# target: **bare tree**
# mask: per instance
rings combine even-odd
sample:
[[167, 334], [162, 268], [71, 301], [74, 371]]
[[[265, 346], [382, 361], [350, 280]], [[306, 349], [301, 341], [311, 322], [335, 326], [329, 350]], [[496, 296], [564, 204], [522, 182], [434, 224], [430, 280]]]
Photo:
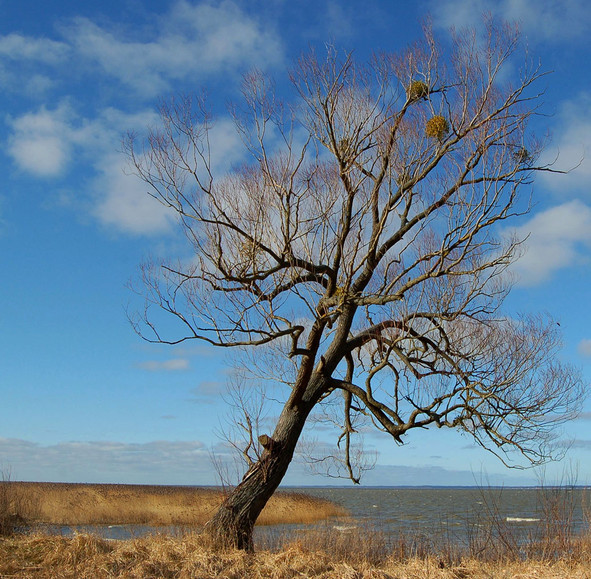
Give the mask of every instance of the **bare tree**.
[[[142, 275], [146, 308], [133, 322], [144, 339], [169, 344], [195, 339], [222, 347], [256, 348], [272, 370], [291, 388], [273, 433], [258, 438], [263, 450], [208, 525], [211, 532], [241, 548], [252, 548], [252, 525], [288, 469], [304, 426], [319, 402], [338, 396], [342, 402], [340, 443], [348, 472], [355, 478], [352, 451], [356, 417], [363, 417], [400, 444], [411, 429], [444, 426], [462, 430], [507, 462], [516, 454], [535, 464], [552, 457], [552, 434], [576, 409], [583, 392], [579, 373], [556, 358], [560, 342], [557, 324], [544, 316], [506, 317], [499, 309], [512, 284], [506, 268], [520, 255], [521, 240], [502, 236], [507, 220], [529, 211], [529, 186], [536, 172], [553, 170], [537, 163], [543, 145], [528, 132], [528, 121], [537, 114], [541, 95], [533, 86], [544, 74], [525, 57], [521, 70], [513, 68], [520, 44], [516, 29], [487, 23], [485, 39], [466, 32], [456, 36], [447, 56], [427, 27], [424, 40], [399, 55], [378, 54], [365, 65], [330, 48], [321, 60], [313, 52], [300, 59], [291, 75], [295, 100], [287, 107], [276, 95], [269, 79], [257, 71], [244, 78], [243, 105], [232, 112], [251, 161], [219, 178], [213, 174], [209, 142], [212, 120], [202, 99], [196, 97], [176, 98], [161, 107], [162, 125], [142, 141], [132, 135], [125, 143], [133, 170], [149, 186], [151, 194], [178, 214], [178, 224], [191, 245], [192, 259], [143, 266]], [[155, 306], [176, 318], [178, 334], [164, 336], [152, 314]]]

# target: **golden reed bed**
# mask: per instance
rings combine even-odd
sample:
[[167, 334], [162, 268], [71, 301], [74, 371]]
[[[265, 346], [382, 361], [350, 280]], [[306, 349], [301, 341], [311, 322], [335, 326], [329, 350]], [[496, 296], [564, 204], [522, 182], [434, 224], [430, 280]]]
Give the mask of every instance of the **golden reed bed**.
[[328, 551], [317, 546], [295, 541], [288, 544], [277, 552], [261, 551], [253, 554], [242, 551], [212, 549], [197, 534], [175, 537], [159, 535], [123, 541], [107, 541], [91, 535], [81, 534], [71, 537], [41, 535], [17, 536], [0, 539], [0, 578], [63, 579], [279, 579], [295, 578], [322, 579], [543, 579], [590, 579], [591, 569], [587, 561], [560, 561], [554, 562], [532, 561], [498, 561], [490, 562], [471, 559], [448, 562], [433, 556], [399, 558], [393, 555], [377, 556], [365, 550], [366, 545], [349, 544], [346, 552], [342, 550]]
[[[216, 510], [223, 498], [223, 493], [217, 489], [173, 486], [47, 483], [27, 482], [0, 482], [0, 494], [6, 494], [12, 497], [20, 517], [30, 523], [44, 523], [60, 525], [140, 524], [158, 526], [199, 526], [204, 524]], [[280, 491], [273, 496], [259, 518], [258, 525], [268, 525], [286, 523], [311, 523], [329, 518], [347, 515], [346, 510], [334, 503], [300, 493]]]

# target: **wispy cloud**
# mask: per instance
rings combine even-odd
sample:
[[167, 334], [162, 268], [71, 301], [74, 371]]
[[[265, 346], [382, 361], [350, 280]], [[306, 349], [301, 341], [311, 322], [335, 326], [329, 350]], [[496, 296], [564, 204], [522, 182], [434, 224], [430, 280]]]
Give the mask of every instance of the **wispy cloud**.
[[189, 369], [190, 365], [189, 361], [186, 359], [180, 358], [171, 359], [162, 361], [147, 361], [139, 363], [137, 367], [152, 372], [167, 371], [184, 371]]
[[[583, 356], [587, 357], [591, 357], [591, 339], [584, 339], [579, 343], [578, 348], [578, 352]], [[591, 413], [589, 413], [589, 418], [591, 418]]]
[[479, 473], [474, 471], [449, 468], [438, 466], [381, 465], [377, 465], [374, 469], [366, 473], [362, 479], [364, 484], [377, 486], [396, 485], [440, 485], [449, 486], [480, 485], [484, 486], [491, 485], [514, 485], [535, 483], [534, 477], [525, 475], [503, 473], [503, 474], [494, 473], [488, 474]]
[[444, 28], [476, 27], [481, 24], [483, 15], [490, 14], [505, 20], [519, 22], [528, 39], [549, 42], [567, 42], [576, 39], [586, 40], [589, 27], [591, 23], [591, 14], [586, 0], [563, 0], [559, 2], [551, 0], [429, 0], [428, 7], [434, 18], [435, 24]]
[[175, 3], [170, 11], [159, 18], [151, 33], [128, 30], [121, 26], [99, 24], [87, 18], [80, 17], [60, 25], [59, 30], [63, 39], [58, 41], [42, 38], [27, 38], [16, 35], [0, 36], [0, 51], [14, 59], [35, 59], [46, 63], [61, 64], [67, 57], [82, 70], [99, 70], [102, 74], [115, 79], [132, 90], [138, 97], [151, 98], [169, 89], [172, 82], [212, 75], [231, 74], [256, 65], [264, 68], [282, 62], [283, 50], [279, 35], [268, 22], [263, 22], [256, 16], [245, 12], [238, 3], [228, 0], [216, 3], [205, 2], [194, 4], [182, 0]]
[[542, 177], [544, 184], [559, 196], [572, 195], [576, 193], [591, 197], [591, 132], [591, 92], [582, 92], [572, 99], [563, 102], [557, 112], [553, 125], [553, 142], [544, 155], [542, 162], [547, 163], [553, 163], [553, 168], [566, 172], [568, 174], [544, 173]]
[[205, 404], [209, 405], [219, 400], [220, 397], [227, 394], [227, 388], [225, 382], [213, 380], [202, 380], [196, 387], [191, 389], [188, 401], [195, 404], [201, 405]]
[[144, 443], [132, 443], [107, 441], [81, 442], [63, 442], [56, 444], [44, 445], [24, 440], [0, 438], [0, 468], [9, 469], [14, 480], [56, 481], [69, 482], [133, 482], [169, 484], [215, 484], [208, 451], [200, 441], [156, 441]]
[[591, 208], [580, 201], [576, 200], [544, 210], [533, 217], [526, 223], [515, 230], [519, 238], [528, 237], [526, 243], [526, 252], [514, 266], [514, 271], [518, 274], [520, 285], [525, 286], [535, 285], [547, 280], [557, 271], [577, 264], [588, 266], [588, 251], [591, 246]]
[[561, 445], [569, 449], [591, 450], [591, 440], [579, 439], [574, 440], [570, 440], [562, 442]]
[[12, 33], [4, 36], [0, 36], [0, 57], [16, 61], [20, 61], [24, 60], [35, 61], [47, 64], [57, 64], [65, 61], [71, 53], [71, 48], [67, 43], [44, 38], [38, 38]]

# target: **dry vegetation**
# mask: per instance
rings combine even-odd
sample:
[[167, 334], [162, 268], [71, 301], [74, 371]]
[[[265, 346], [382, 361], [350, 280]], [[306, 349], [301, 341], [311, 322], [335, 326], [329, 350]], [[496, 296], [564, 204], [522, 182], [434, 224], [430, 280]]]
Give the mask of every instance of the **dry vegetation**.
[[[198, 526], [204, 524], [217, 509], [224, 496], [220, 490], [204, 488], [165, 486], [47, 483], [12, 482], [0, 482], [0, 509], [12, 520], [62, 525], [140, 524], [154, 526]], [[311, 523], [331, 517], [347, 515], [346, 511], [335, 503], [299, 493], [278, 492], [271, 499], [257, 522], [261, 525], [270, 525], [282, 523]], [[7, 506], [2, 509], [2, 496]]]
[[[202, 537], [196, 534], [173, 537], [162, 535], [123, 541], [107, 541], [91, 535], [81, 534], [70, 537], [42, 535], [16, 536], [0, 540], [0, 577], [81, 579], [120, 578], [170, 579], [199, 578], [241, 579], [248, 578], [272, 579], [302, 577], [330, 579], [402, 579], [423, 578], [438, 579], [483, 578], [526, 579], [590, 578], [591, 574], [589, 543], [582, 545], [577, 558], [554, 561], [527, 561], [505, 560], [490, 562], [469, 558], [450, 561], [434, 556], [399, 556], [401, 551], [395, 550], [387, 554], [372, 541], [367, 546], [362, 536], [328, 532], [321, 548], [307, 539], [289, 542], [278, 552], [262, 551], [252, 554], [243, 551], [211, 549]], [[325, 550], [332, 540], [336, 549]]]

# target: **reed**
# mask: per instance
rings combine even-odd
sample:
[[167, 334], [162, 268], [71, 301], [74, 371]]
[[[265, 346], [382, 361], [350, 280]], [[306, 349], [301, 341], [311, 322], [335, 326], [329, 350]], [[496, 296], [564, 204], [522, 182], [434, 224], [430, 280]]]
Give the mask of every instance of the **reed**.
[[19, 535], [0, 539], [0, 577], [47, 579], [51, 578], [72, 579], [158, 578], [163, 579], [213, 578], [242, 579], [278, 579], [300, 577], [331, 579], [377, 579], [410, 578], [450, 579], [471, 578], [478, 579], [511, 578], [562, 579], [566, 578], [581, 579], [589, 577], [589, 560], [530, 561], [482, 561], [467, 557], [450, 565], [433, 555], [407, 557], [403, 561], [392, 555], [371, 561], [374, 537], [370, 542], [369, 557], [363, 558], [366, 547], [361, 536], [352, 536], [348, 548], [336, 552], [324, 550], [326, 546], [307, 545], [302, 542], [291, 542], [278, 551], [259, 551], [253, 554], [232, 550], [212, 550], [199, 534], [190, 533], [177, 537], [158, 535], [123, 541], [107, 541], [91, 535], [81, 534], [70, 537], [46, 535]]
[[[43, 523], [57, 525], [86, 525], [137, 524], [155, 526], [175, 526], [184, 527], [199, 526], [205, 523], [217, 509], [224, 497], [219, 489], [169, 486], [43, 483], [2, 481], [0, 485], [0, 509], [2, 496], [20, 497], [20, 501], [12, 510], [20, 519], [32, 523]], [[348, 513], [337, 504], [300, 493], [278, 492], [272, 497], [259, 519], [258, 525], [270, 525], [284, 523], [311, 523], [331, 517], [343, 517]]]

